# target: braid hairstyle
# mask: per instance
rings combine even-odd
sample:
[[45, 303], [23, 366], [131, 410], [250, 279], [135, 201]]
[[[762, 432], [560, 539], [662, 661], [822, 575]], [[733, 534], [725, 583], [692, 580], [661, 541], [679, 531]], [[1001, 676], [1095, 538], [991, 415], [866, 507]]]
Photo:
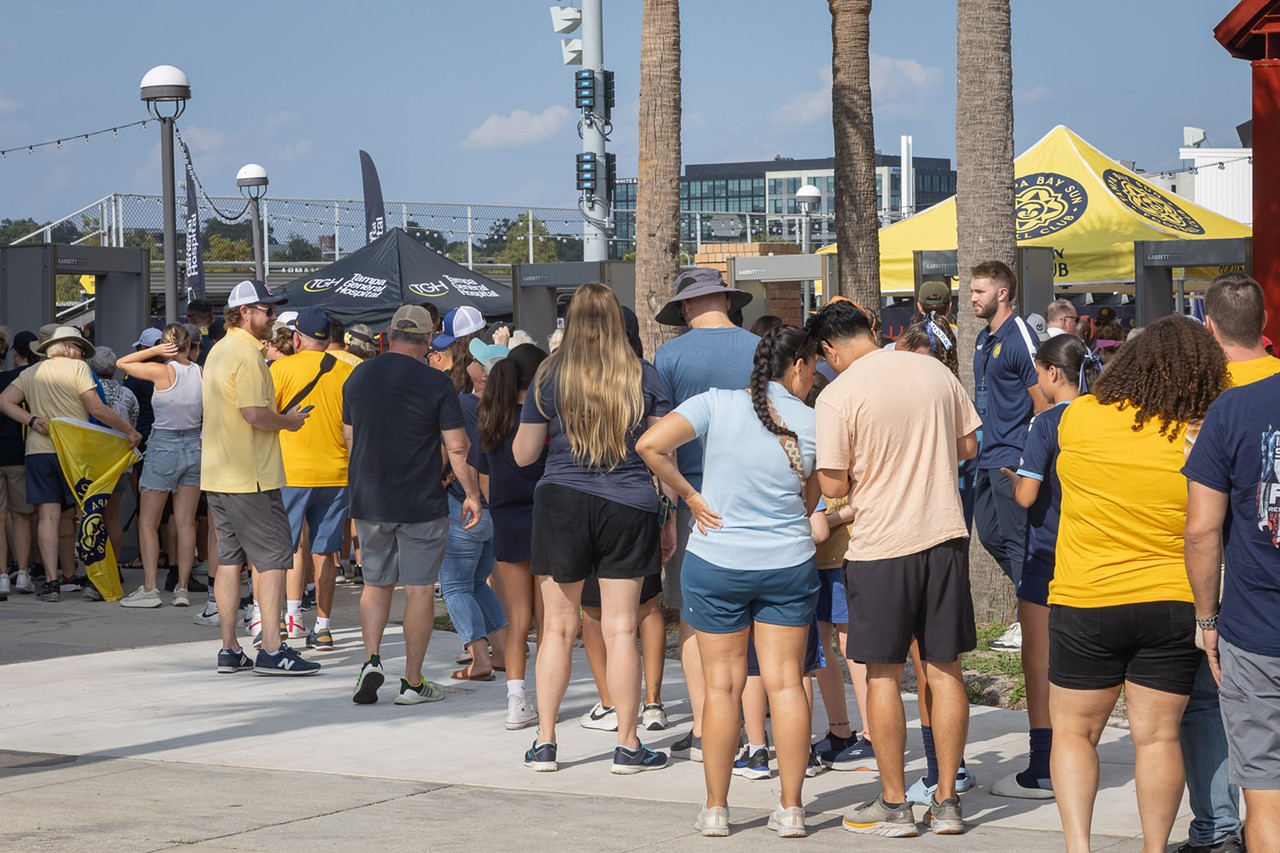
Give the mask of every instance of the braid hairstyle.
[[955, 376], [959, 377], [958, 351], [955, 333], [947, 319], [936, 312], [930, 312], [928, 316], [919, 319], [900, 334], [896, 342], [897, 347], [908, 351], [931, 355], [946, 366]]
[[768, 385], [771, 380], [780, 379], [797, 360], [807, 360], [816, 356], [817, 342], [806, 330], [784, 325], [768, 331], [762, 338], [755, 351], [749, 389], [755, 413], [762, 424], [768, 431], [776, 435], [797, 439], [796, 434], [778, 423], [770, 409], [768, 394]]
[[1066, 376], [1075, 379], [1081, 394], [1088, 393], [1097, 381], [1102, 369], [1102, 362], [1098, 355], [1092, 352], [1082, 339], [1070, 334], [1062, 334], [1049, 339], [1039, 346], [1034, 361], [1044, 368], [1055, 367]]

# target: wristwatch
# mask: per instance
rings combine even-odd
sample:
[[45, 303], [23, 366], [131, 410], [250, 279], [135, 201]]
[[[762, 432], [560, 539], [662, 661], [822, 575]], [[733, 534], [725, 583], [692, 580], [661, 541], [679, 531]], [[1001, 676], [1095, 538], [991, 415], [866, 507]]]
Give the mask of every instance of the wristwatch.
[[38, 417], [37, 415], [33, 414], [28, 423], [29, 428], [33, 427]]
[[1215, 614], [1207, 618], [1196, 618], [1196, 625], [1203, 631], [1217, 631], [1218, 614]]

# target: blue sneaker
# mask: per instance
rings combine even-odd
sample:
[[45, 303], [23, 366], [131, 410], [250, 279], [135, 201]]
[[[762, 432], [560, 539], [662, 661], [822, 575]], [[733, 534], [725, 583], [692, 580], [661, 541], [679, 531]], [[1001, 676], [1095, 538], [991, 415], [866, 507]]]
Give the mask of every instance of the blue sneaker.
[[287, 644], [281, 643], [277, 653], [273, 655], [263, 650], [259, 650], [253, 669], [255, 675], [274, 676], [307, 676], [317, 674], [321, 668], [320, 664], [304, 660], [299, 653], [292, 650]]
[[254, 668], [254, 663], [241, 649], [221, 649], [217, 657], [217, 672], [226, 674]]
[[876, 768], [875, 752], [872, 743], [863, 737], [859, 737], [839, 752], [822, 755], [822, 762], [831, 769], [837, 771], [872, 770]]
[[[920, 777], [906, 792], [906, 799], [909, 804], [928, 806], [932, 804], [938, 785], [926, 786], [924, 777]], [[957, 794], [968, 792], [976, 785], [976, 776], [969, 771], [967, 767], [960, 767], [956, 777], [956, 790]]]
[[553, 772], [558, 770], [557, 759], [557, 745], [553, 743], [537, 744], [536, 737], [533, 745], [526, 752], [524, 758], [524, 765], [531, 768], [536, 772]]
[[629, 775], [649, 770], [660, 769], [667, 766], [668, 758], [666, 754], [652, 749], [638, 742], [638, 746], [635, 750], [620, 746], [615, 748], [611, 773], [621, 775]]
[[736, 759], [732, 770], [732, 774], [755, 780], [768, 779], [771, 775], [768, 748], [761, 748], [748, 755], [747, 751], [750, 747], [744, 747], [740, 757]]

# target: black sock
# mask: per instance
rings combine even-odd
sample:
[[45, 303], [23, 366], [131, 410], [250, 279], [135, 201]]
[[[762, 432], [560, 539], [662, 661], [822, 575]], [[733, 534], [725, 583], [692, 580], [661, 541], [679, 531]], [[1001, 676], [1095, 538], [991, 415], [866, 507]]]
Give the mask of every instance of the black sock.
[[381, 666], [380, 655], [376, 654], [373, 654], [368, 657], [367, 665], [376, 666]]

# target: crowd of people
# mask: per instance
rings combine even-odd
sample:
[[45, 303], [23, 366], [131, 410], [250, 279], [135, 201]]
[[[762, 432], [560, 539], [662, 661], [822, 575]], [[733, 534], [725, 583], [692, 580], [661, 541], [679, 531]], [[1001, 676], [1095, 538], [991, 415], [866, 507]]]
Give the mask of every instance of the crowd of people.
[[[1026, 768], [992, 784], [995, 796], [1057, 800], [1069, 851], [1086, 851], [1098, 785], [1097, 743], [1123, 688], [1133, 743], [1145, 851], [1164, 850], [1185, 786], [1194, 814], [1185, 852], [1243, 850], [1238, 790], [1244, 788], [1254, 850], [1280, 847], [1280, 622], [1280, 362], [1268, 353], [1262, 288], [1245, 274], [1221, 275], [1205, 292], [1205, 321], [1170, 315], [1139, 331], [1085, 335], [1075, 303], [1058, 299], [1030, 323], [1015, 311], [1016, 280], [1003, 262], [972, 268], [968, 308], [987, 323], [975, 341], [972, 397], [962, 383], [949, 285], [925, 283], [914, 322], [892, 342], [881, 340], [877, 313], [837, 296], [797, 327], [764, 316], [748, 332], [734, 321], [752, 298], [707, 268], [680, 272], [656, 322], [685, 330], [645, 360], [636, 315], [604, 284], [580, 286], [550, 347], [484, 319], [476, 309], [405, 305], [393, 315], [383, 338], [312, 308], [279, 313], [284, 298], [256, 280], [235, 286], [218, 326], [207, 303], [189, 305], [188, 323], [146, 330], [120, 359], [67, 326], [0, 338], [15, 367], [0, 377], [0, 553], [15, 557], [0, 592], [33, 592], [33, 530], [49, 602], [69, 588], [100, 598], [70, 554], [73, 502], [46, 427], [50, 418], [92, 419], [127, 436], [144, 458], [120, 489], [137, 488], [141, 585], [119, 601], [126, 608], [158, 608], [163, 532], [174, 607], [207, 593], [196, 623], [220, 627], [217, 672], [307, 677], [323, 666], [288, 643], [331, 651], [335, 586], [359, 582], [363, 658], [351, 699], [371, 705], [386, 682], [382, 646], [396, 586], [404, 588], [404, 665], [394, 702], [405, 706], [444, 700], [443, 687], [422, 675], [439, 589], [463, 647], [451, 680], [507, 681], [506, 729], [538, 728], [523, 763], [537, 772], [557, 771], [558, 719], [581, 634], [600, 697], [579, 725], [617, 733], [610, 771], [622, 776], [667, 767], [673, 757], [703, 762], [707, 792], [695, 824], [703, 836], [728, 835], [730, 780], [779, 777], [780, 795], [767, 827], [783, 837], [805, 836], [804, 779], [826, 770], [878, 769], [882, 792], [843, 817], [845, 830], [892, 837], [918, 835], [917, 804], [933, 834], [963, 833], [962, 794], [978, 783], [963, 759], [970, 712], [960, 657], [978, 644], [968, 566], [971, 529], [1018, 592], [1018, 620], [993, 647], [1021, 651], [1029, 719]], [[661, 698], [666, 606], [675, 617], [693, 724], [665, 754], [639, 738], [670, 726]], [[927, 773], [908, 786], [902, 684], [908, 659], [916, 674]], [[820, 697], [828, 726], [815, 741], [811, 721]], [[536, 635], [535, 694], [528, 680], [530, 630]], [[197, 586], [196, 562], [207, 564], [208, 587]]]

